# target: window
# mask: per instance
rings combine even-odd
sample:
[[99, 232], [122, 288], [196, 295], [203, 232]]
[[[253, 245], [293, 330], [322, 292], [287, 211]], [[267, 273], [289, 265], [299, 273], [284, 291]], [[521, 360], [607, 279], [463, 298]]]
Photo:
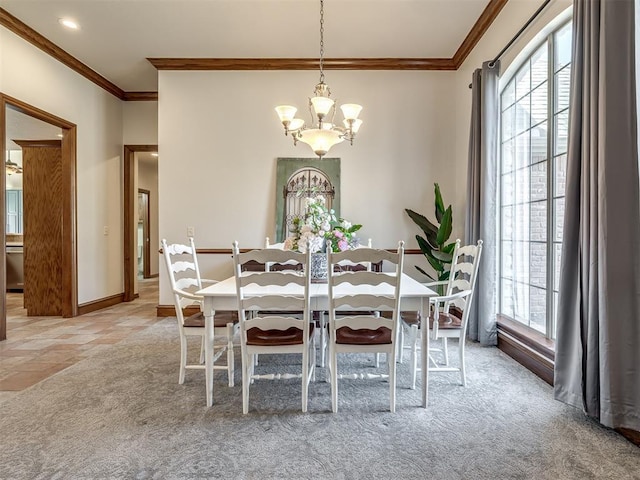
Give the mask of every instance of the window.
[[555, 338], [555, 315], [557, 303], [564, 208], [571, 52], [571, 24], [569, 23], [550, 34], [536, 50], [523, 63], [501, 92], [501, 134], [499, 243], [500, 247], [499, 286], [499, 312], [540, 332], [550, 338]]

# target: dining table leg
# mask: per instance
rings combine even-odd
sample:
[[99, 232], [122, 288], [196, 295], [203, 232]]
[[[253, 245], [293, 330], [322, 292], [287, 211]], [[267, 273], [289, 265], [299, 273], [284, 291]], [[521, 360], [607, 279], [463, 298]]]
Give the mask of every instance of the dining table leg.
[[421, 312], [422, 324], [419, 330], [422, 336], [421, 355], [421, 365], [422, 387], [422, 406], [427, 409], [428, 399], [428, 389], [429, 357], [429, 345], [430, 347], [429, 333], [428, 306], [427, 309], [427, 316], [425, 316], [424, 299]]
[[205, 374], [206, 396], [206, 404], [208, 408], [213, 405], [213, 357], [214, 335], [214, 311], [211, 297], [205, 297], [203, 307], [205, 319]]

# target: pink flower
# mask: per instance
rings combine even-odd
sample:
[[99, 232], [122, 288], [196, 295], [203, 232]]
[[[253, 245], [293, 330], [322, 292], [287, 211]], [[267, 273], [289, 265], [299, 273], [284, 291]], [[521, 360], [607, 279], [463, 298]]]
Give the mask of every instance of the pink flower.
[[333, 235], [334, 233], [334, 236], [340, 239], [342, 239], [344, 236], [343, 232], [342, 232], [339, 230], [334, 230]]
[[348, 242], [345, 240], [340, 240], [338, 243], [338, 248], [341, 250], [339, 251], [344, 251], [348, 249]]

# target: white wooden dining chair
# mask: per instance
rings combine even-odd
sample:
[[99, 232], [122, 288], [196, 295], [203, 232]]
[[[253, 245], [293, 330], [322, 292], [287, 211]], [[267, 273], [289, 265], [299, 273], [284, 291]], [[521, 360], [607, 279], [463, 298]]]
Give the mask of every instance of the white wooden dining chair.
[[[430, 297], [430, 313], [428, 321], [431, 340], [441, 340], [441, 348], [430, 348], [430, 356], [428, 363], [430, 372], [459, 372], [462, 385], [466, 387], [465, 348], [465, 342], [471, 303], [474, 297], [474, 293], [481, 256], [483, 243], [480, 239], [476, 245], [460, 246], [460, 240], [457, 240], [453, 255], [449, 278], [447, 281], [425, 283], [429, 287], [436, 287], [440, 285], [446, 285], [445, 295]], [[401, 313], [402, 323], [408, 327], [411, 333], [408, 347], [411, 351], [411, 388], [415, 389], [417, 375], [420, 370], [418, 366], [417, 355], [420, 339], [420, 333], [424, 334], [423, 320], [418, 312], [408, 311]], [[447, 341], [452, 338], [458, 338], [458, 366], [451, 366], [449, 359], [449, 346]], [[441, 358], [436, 358], [432, 353], [441, 352]]]
[[[162, 249], [173, 295], [180, 339], [180, 359], [179, 384], [183, 384], [185, 379], [185, 373], [187, 369], [204, 369], [205, 320], [202, 311], [203, 297], [194, 293], [203, 288], [203, 282], [213, 283], [213, 280], [203, 280], [200, 275], [195, 246], [193, 237], [189, 237], [189, 244], [168, 244], [165, 238], [161, 240]], [[227, 370], [229, 387], [234, 386], [234, 362], [233, 339], [234, 335], [239, 329], [237, 311], [217, 311], [214, 317], [214, 338], [219, 336], [225, 338], [225, 343], [214, 349], [214, 369]], [[188, 363], [188, 340], [189, 336], [201, 338], [200, 347], [199, 363]], [[185, 315], [185, 309], [196, 306], [198, 311], [189, 315]], [[226, 351], [226, 364], [215, 364], [215, 363]]]
[[[329, 274], [328, 278], [330, 339], [329, 343], [330, 373], [333, 413], [338, 411], [338, 379], [357, 379], [384, 378], [388, 379], [390, 392], [390, 411], [395, 412], [396, 360], [396, 336], [399, 319], [400, 292], [404, 254], [404, 242], [400, 242], [396, 253], [370, 248], [362, 248], [336, 253], [328, 253]], [[357, 373], [339, 374], [338, 356], [342, 353], [386, 353], [388, 374]], [[387, 262], [395, 268], [393, 272], [377, 272], [366, 269], [362, 270], [340, 271], [336, 266], [345, 260], [354, 263], [372, 263]], [[344, 316], [337, 314], [342, 310], [349, 310], [349, 314]], [[386, 311], [389, 315], [380, 315]]]
[[[309, 383], [315, 376], [315, 351], [314, 326], [310, 317], [310, 278], [308, 274], [310, 270], [310, 254], [277, 249], [263, 249], [240, 253], [237, 241], [233, 245], [234, 270], [236, 281], [240, 327], [242, 360], [243, 413], [248, 414], [250, 385], [256, 380], [275, 380], [295, 378], [301, 378], [302, 388], [302, 411], [307, 412]], [[259, 374], [255, 372], [256, 356], [265, 354], [300, 354], [302, 358], [301, 374], [281, 373]], [[245, 271], [242, 266], [249, 262], [256, 262], [264, 264], [295, 262], [304, 266], [303, 270]], [[291, 295], [278, 295], [270, 294], [270, 288], [277, 285], [291, 290]]]

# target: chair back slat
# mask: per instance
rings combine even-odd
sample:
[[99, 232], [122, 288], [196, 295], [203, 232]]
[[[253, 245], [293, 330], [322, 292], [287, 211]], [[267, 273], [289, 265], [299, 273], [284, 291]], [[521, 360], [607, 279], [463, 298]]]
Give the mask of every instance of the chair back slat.
[[[185, 278], [187, 277], [175, 280], [175, 287], [176, 289], [188, 291], [191, 290], [199, 289], [200, 285], [196, 278]], [[190, 288], [194, 286], [196, 288]]]
[[334, 264], [339, 264], [343, 262], [348, 263], [357, 264], [378, 263], [382, 261], [387, 261], [393, 264], [397, 261], [397, 254], [393, 252], [389, 252], [385, 250], [364, 247], [358, 248], [330, 254], [334, 260]]
[[238, 280], [242, 287], [246, 287], [253, 284], [259, 287], [262, 286], [266, 287], [270, 285], [274, 285], [283, 286], [291, 284], [304, 286], [305, 282], [305, 277], [292, 271], [287, 270], [283, 271], [277, 271], [272, 271], [243, 273]]
[[454, 270], [456, 274], [461, 274], [459, 273], [465, 274], [470, 276], [473, 272], [474, 268], [474, 263], [472, 262], [465, 262], [467, 261], [455, 264]]
[[296, 318], [295, 316], [281, 316], [273, 314], [264, 315], [247, 318], [244, 321], [244, 327], [247, 331], [252, 328], [258, 328], [262, 330], [286, 330], [292, 327], [302, 330], [304, 330], [303, 325], [304, 320], [300, 318]]
[[464, 256], [470, 256], [475, 258], [476, 257], [478, 253], [478, 249], [481, 248], [481, 243], [480, 245], [476, 245], [470, 244], [472, 245], [467, 245], [459, 248], [458, 251], [458, 255], [459, 257]]
[[393, 331], [395, 330], [393, 325], [396, 320], [374, 315], [352, 315], [350, 316], [337, 317], [335, 320], [335, 328], [338, 329], [344, 327], [348, 327], [354, 330], [368, 329], [369, 330], [375, 330], [383, 327]]
[[353, 271], [345, 271], [333, 276], [334, 285], [337, 286], [341, 284], [346, 283], [356, 286], [368, 285], [369, 286], [379, 286], [385, 284], [393, 286], [397, 283], [394, 275], [386, 272], [360, 271]]
[[171, 266], [171, 270], [175, 273], [187, 272], [191, 271], [195, 273], [196, 268], [194, 263], [191, 261], [174, 261]]
[[359, 295], [347, 295], [332, 299], [335, 308], [347, 307], [351, 310], [364, 309], [379, 311], [394, 311], [396, 299], [392, 296], [385, 296], [370, 294], [363, 294]]
[[277, 296], [265, 295], [263, 296], [254, 296], [241, 299], [240, 302], [241, 307], [246, 310], [268, 310], [272, 311], [285, 310], [287, 311], [296, 310], [302, 311], [305, 307], [305, 302], [304, 298], [291, 296]]
[[193, 255], [193, 249], [189, 246], [181, 244], [172, 244], [164, 246], [163, 243], [163, 251], [169, 252], [169, 255], [180, 255], [184, 254]]
[[260, 263], [285, 263], [290, 262], [303, 264], [305, 260], [305, 254], [298, 252], [290, 251], [277, 248], [267, 248], [265, 249], [259, 249], [239, 254], [239, 260], [241, 264], [253, 261]]

